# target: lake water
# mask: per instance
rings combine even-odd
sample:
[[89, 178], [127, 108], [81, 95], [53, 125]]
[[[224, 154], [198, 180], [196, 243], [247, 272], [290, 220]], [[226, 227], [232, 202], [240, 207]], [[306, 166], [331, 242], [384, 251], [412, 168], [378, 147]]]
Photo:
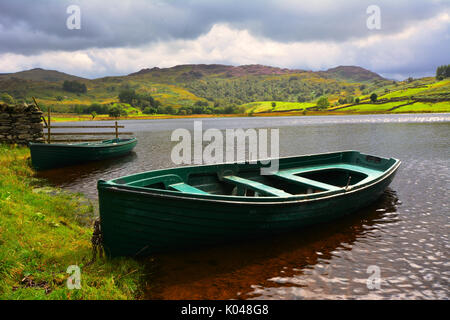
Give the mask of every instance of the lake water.
[[[151, 270], [145, 297], [149, 299], [373, 299], [449, 299], [449, 286], [450, 268], [449, 254], [450, 128], [450, 114], [403, 114], [399, 115], [371, 115], [337, 116], [227, 118], [202, 119], [203, 128], [279, 128], [281, 156], [308, 154], [352, 149], [371, 154], [401, 159], [402, 164], [391, 186], [376, 203], [348, 218], [329, 224], [271, 238], [187, 252], [156, 255], [148, 259]], [[81, 192], [96, 200], [96, 183], [98, 179], [109, 179], [139, 172], [174, 166], [170, 158], [172, 147], [177, 143], [169, 141], [172, 131], [177, 128], [193, 129], [193, 119], [169, 119], [165, 120], [136, 120], [122, 121], [126, 131], [134, 132], [139, 141], [134, 153], [118, 159], [44, 172], [39, 174], [58, 186], [73, 191]], [[368, 289], [367, 279], [374, 276], [373, 270], [379, 271], [381, 280], [379, 288]], [[109, 122], [90, 121], [85, 124], [105, 124]]]

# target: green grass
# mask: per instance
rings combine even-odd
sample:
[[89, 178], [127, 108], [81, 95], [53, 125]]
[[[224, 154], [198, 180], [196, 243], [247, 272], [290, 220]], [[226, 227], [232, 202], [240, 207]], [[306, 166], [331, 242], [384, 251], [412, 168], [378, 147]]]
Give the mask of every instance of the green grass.
[[450, 112], [450, 101], [444, 101], [446, 102], [432, 103], [427, 103], [417, 102], [413, 104], [402, 107], [399, 108], [392, 111], [394, 113], [401, 113], [410, 112], [414, 113], [427, 112]]
[[[87, 121], [92, 120], [92, 117], [87, 115], [86, 116], [82, 115], [77, 115], [69, 116], [67, 115], [61, 116], [57, 114], [52, 114], [52, 122], [66, 122], [71, 121], [69, 122], [76, 121]], [[106, 117], [108, 115], [97, 115], [94, 120], [99, 120]]]
[[[360, 96], [360, 99], [368, 99], [371, 93], [376, 93], [379, 99], [386, 99], [404, 97], [408, 98], [413, 96], [418, 97], [426, 97], [432, 95], [446, 93], [450, 93], [450, 79], [446, 79], [438, 82], [435, 78], [428, 77], [428, 78], [417, 79], [409, 83], [405, 81], [399, 82], [395, 85], [388, 85], [377, 89], [373, 91], [367, 95]], [[385, 94], [385, 90], [389, 90], [389, 92]]]
[[[265, 112], [287, 111], [290, 110], [303, 109], [317, 105], [314, 103], [304, 103], [294, 102], [272, 101], [260, 101], [258, 102], [254, 102], [241, 105], [245, 108], [247, 113], [254, 112], [254, 113]], [[275, 108], [271, 107], [273, 102], [277, 103], [276, 104]]]
[[[98, 259], [93, 265], [85, 266], [92, 256], [90, 239], [92, 235], [92, 223], [94, 216], [93, 205], [79, 194], [71, 194], [45, 186], [45, 181], [33, 177], [33, 171], [29, 166], [29, 148], [0, 145], [0, 299], [136, 299], [140, 293], [139, 283], [144, 275], [144, 265], [132, 259]], [[81, 290], [69, 290], [65, 284], [69, 275], [65, 272], [70, 265], [78, 265], [81, 269]], [[32, 281], [36, 286], [26, 286], [26, 281]]]
[[409, 88], [401, 90], [394, 91], [387, 94], [381, 96], [380, 98], [385, 98], [387, 99], [401, 97], [410, 97], [415, 95], [421, 92], [428, 90], [429, 88], [427, 85], [426, 87], [414, 88]]
[[404, 104], [408, 101], [402, 101], [398, 102], [392, 102], [381, 104], [372, 104], [364, 103], [360, 104], [350, 107], [337, 110], [337, 111], [342, 112], [379, 112], [386, 111], [396, 106], [403, 104]]
[[337, 110], [335, 111], [344, 113], [348, 112], [357, 113], [376, 113], [380, 112], [389, 113], [401, 113], [412, 112], [416, 113], [425, 112], [450, 112], [450, 101], [441, 102], [437, 103], [427, 103], [417, 102], [413, 104], [400, 107], [391, 111], [387, 111], [396, 106], [402, 105], [408, 102], [406, 101], [400, 101], [396, 102], [390, 102], [382, 104], [372, 104], [364, 103], [350, 107]]

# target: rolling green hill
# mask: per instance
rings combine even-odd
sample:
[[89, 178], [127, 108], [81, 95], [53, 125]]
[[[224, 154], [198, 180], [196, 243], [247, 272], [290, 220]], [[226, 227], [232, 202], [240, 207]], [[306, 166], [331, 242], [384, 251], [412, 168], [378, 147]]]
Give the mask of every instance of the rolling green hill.
[[[150, 95], [165, 107], [171, 107], [174, 111], [185, 109], [189, 113], [193, 106], [200, 104], [211, 113], [225, 108], [231, 112], [259, 113], [315, 110], [318, 99], [325, 96], [331, 104], [325, 111], [344, 113], [402, 112], [407, 110], [433, 112], [436, 103], [436, 112], [449, 111], [450, 89], [450, 80], [436, 81], [433, 77], [399, 82], [385, 79], [379, 75], [363, 68], [352, 66], [341, 66], [324, 71], [317, 72], [287, 69], [258, 65], [232, 66], [216, 65], [182, 65], [169, 68], [158, 68], [144, 69], [126, 76], [107, 77], [89, 80], [56, 71], [37, 69], [7, 74], [0, 74], [0, 94], [7, 93], [17, 101], [31, 102], [31, 97], [35, 96], [43, 107], [51, 106], [55, 112], [72, 113], [93, 103], [106, 104], [112, 106], [117, 103], [119, 93], [125, 90], [133, 90], [140, 95]], [[82, 93], [64, 91], [62, 85], [65, 80], [75, 81], [85, 84], [88, 92]], [[376, 103], [369, 102], [369, 96], [375, 92], [379, 98]], [[141, 110], [124, 105], [136, 115], [142, 114]], [[360, 103], [355, 104], [355, 98], [360, 98]]]

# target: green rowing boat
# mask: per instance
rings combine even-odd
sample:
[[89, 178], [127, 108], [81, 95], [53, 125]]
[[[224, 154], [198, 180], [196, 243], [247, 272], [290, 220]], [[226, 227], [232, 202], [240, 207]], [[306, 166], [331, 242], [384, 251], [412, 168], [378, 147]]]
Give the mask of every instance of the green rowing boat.
[[137, 138], [130, 138], [128, 139], [112, 139], [94, 143], [86, 143], [66, 144], [58, 143], [54, 144], [36, 143], [31, 143], [29, 144], [31, 155], [32, 165], [37, 170], [43, 170], [71, 165], [87, 162], [107, 159], [124, 155], [132, 151], [132, 149], [137, 145]]
[[400, 164], [399, 160], [367, 155], [353, 150], [331, 153], [283, 158], [279, 158], [279, 170], [268, 175], [260, 175], [262, 164], [236, 163], [182, 167], [145, 172], [98, 183], [100, 213], [104, 247], [109, 256], [139, 256], [159, 252], [208, 245], [246, 237], [262, 236], [329, 221], [354, 212], [379, 198], [393, 178]]

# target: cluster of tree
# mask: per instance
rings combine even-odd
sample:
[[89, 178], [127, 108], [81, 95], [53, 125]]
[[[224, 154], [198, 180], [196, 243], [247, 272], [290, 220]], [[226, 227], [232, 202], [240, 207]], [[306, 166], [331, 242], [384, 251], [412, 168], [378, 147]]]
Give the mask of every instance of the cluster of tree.
[[350, 95], [350, 96], [345, 97], [341, 97], [338, 99], [338, 103], [339, 105], [346, 104], [350, 104], [355, 102], [355, 97]]
[[146, 107], [142, 112], [145, 114], [169, 114], [173, 115], [177, 113], [177, 110], [175, 109], [171, 106], [165, 106], [159, 105], [161, 106], [153, 107]]
[[210, 79], [193, 81], [184, 84], [187, 89], [198, 96], [213, 102], [219, 102], [223, 105], [232, 104], [242, 104], [257, 101], [276, 101], [305, 102], [312, 101], [324, 95], [338, 94], [342, 91], [352, 92], [357, 88], [357, 84], [353, 85], [343, 85], [339, 82], [331, 79], [322, 79], [315, 81], [311, 81], [311, 79], [303, 79], [297, 76], [283, 77], [274, 79], [270, 77], [252, 77], [228, 79]]
[[76, 80], [72, 81], [69, 81], [67, 80], [63, 82], [63, 87], [62, 85], [63, 90], [74, 93], [85, 93], [87, 92], [87, 88], [85, 84], [77, 81]]
[[95, 112], [97, 114], [107, 114], [110, 112], [111, 106], [106, 104], [105, 104], [94, 103], [89, 106], [83, 109], [81, 113], [86, 114], [91, 114]]
[[[128, 114], [125, 108], [121, 105], [117, 103], [113, 104], [105, 104], [93, 103], [90, 105], [84, 105], [80, 104], [71, 106], [56, 106], [53, 110], [55, 112], [71, 112], [79, 114], [90, 114], [94, 118], [100, 114], [106, 114], [112, 117], [127, 116]], [[69, 111], [65, 110], [67, 108], [71, 109]], [[65, 107], [63, 111], [61, 107]]]
[[155, 109], [161, 105], [159, 101], [154, 99], [151, 95], [145, 94], [139, 94], [133, 89], [125, 89], [120, 92], [118, 96], [120, 102], [125, 103], [127, 103], [134, 107], [144, 110], [147, 108], [155, 108]]
[[116, 104], [117, 105], [114, 105], [110, 108], [108, 113], [110, 117], [116, 117], [125, 116], [125, 118], [128, 114], [126, 110], [120, 105]]
[[[220, 106], [217, 102], [214, 106], [205, 101], [198, 101], [190, 106], [184, 106], [179, 108], [175, 108], [172, 106], [167, 106], [159, 105], [155, 107], [149, 106], [141, 111], [145, 114], [161, 114], [180, 115], [203, 114], [226, 114], [245, 113], [245, 107], [233, 105]], [[76, 104], [72, 105], [68, 104], [60, 104], [51, 106], [52, 112], [65, 113], [90, 114], [94, 118], [98, 115], [102, 115], [106, 114], [112, 117], [128, 116], [129, 112], [127, 112], [126, 105], [119, 103], [109, 103], [107, 104], [93, 103], [89, 105], [81, 104]], [[46, 111], [48, 106], [41, 103], [40, 104], [42, 110]]]
[[179, 109], [177, 114], [181, 115], [200, 114], [233, 114], [244, 113], [245, 111], [245, 107], [240, 107], [233, 104], [229, 105], [212, 107], [200, 107], [196, 106], [188, 107], [183, 107]]
[[325, 96], [321, 97], [317, 102], [317, 107], [320, 109], [326, 109], [330, 105], [327, 97]]
[[222, 114], [245, 113], [245, 107], [239, 107], [235, 105], [231, 105], [223, 106], [217, 103], [213, 106], [209, 104], [205, 101], [197, 101], [194, 105], [190, 106], [184, 106], [176, 109], [171, 106], [148, 107], [143, 110], [143, 114], [163, 114], [180, 115], [203, 114]]
[[358, 88], [364, 94], [369, 94], [373, 91], [392, 83], [392, 81], [380, 79], [369, 83], [345, 83], [333, 79], [313, 78], [296, 76], [282, 77], [261, 76], [224, 79], [204, 79], [188, 82], [183, 84], [186, 89], [200, 97], [204, 98], [214, 103], [218, 101], [221, 105], [238, 104], [236, 105], [257, 101], [278, 101], [301, 102], [312, 102], [323, 96], [338, 95], [345, 91], [345, 96], [356, 96]]
[[436, 79], [438, 80], [442, 80], [446, 78], [450, 77], [450, 65], [441, 65], [443, 66], [439, 66], [436, 70]]
[[372, 101], [373, 103], [376, 102], [378, 97], [376, 93], [372, 93], [370, 96], [371, 103]]

